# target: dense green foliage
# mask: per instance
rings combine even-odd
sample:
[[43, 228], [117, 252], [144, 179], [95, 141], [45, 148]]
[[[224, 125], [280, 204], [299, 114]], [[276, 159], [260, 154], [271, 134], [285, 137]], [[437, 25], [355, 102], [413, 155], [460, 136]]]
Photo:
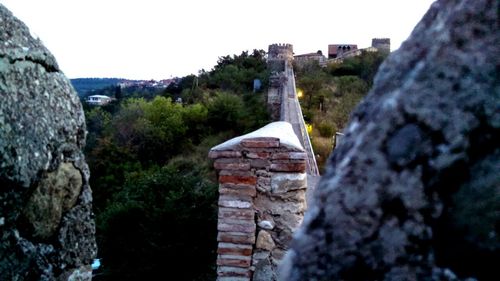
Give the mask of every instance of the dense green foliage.
[[112, 195], [112, 201], [102, 213], [97, 217], [98, 227], [101, 231], [101, 256], [106, 267], [109, 280], [154, 280], [167, 273], [169, 277], [176, 276], [174, 280], [210, 280], [213, 265], [216, 230], [215, 204], [216, 200], [216, 185], [206, 181], [195, 165], [188, 172], [174, 165], [168, 165], [161, 168], [155, 168], [129, 173], [121, 190]]
[[311, 136], [313, 148], [317, 156], [318, 165], [322, 168], [332, 150], [333, 140], [332, 138], [336, 132], [341, 132], [347, 123], [350, 114], [354, 108], [367, 93], [372, 84], [376, 71], [387, 55], [387, 53], [379, 52], [363, 52], [360, 56], [349, 58], [340, 63], [332, 63], [327, 65], [327, 67], [321, 67], [316, 63], [311, 63], [301, 66], [295, 66], [297, 78], [297, 89], [302, 92], [304, 96], [300, 100], [306, 123], [312, 124], [313, 130]]
[[[90, 168], [96, 218], [99, 255], [102, 260], [102, 266], [94, 280], [153, 280], [166, 274], [173, 280], [211, 280], [215, 279], [216, 222], [217, 190], [216, 177], [207, 155], [210, 148], [230, 138], [258, 128], [269, 122], [262, 93], [252, 93], [253, 79], [257, 78], [267, 82], [267, 70], [263, 51], [254, 51], [251, 55], [244, 51], [240, 56], [222, 57], [212, 71], [184, 77], [163, 92], [155, 96], [138, 97], [141, 93], [136, 93], [134, 98], [124, 97], [102, 107], [85, 107], [88, 135], [86, 155]], [[175, 102], [181, 96], [183, 103]]]

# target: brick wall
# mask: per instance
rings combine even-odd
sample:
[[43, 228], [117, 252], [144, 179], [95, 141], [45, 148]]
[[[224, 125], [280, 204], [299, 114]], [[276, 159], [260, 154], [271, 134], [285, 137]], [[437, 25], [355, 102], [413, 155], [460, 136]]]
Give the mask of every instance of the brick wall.
[[218, 171], [219, 187], [218, 237], [217, 264], [218, 280], [276, 280], [276, 269], [286, 250], [295, 230], [301, 223], [306, 206], [305, 192], [307, 187], [306, 164], [307, 156], [293, 132], [291, 125], [286, 122], [275, 122], [255, 132], [236, 138], [211, 149], [208, 156], [214, 160], [214, 167]]

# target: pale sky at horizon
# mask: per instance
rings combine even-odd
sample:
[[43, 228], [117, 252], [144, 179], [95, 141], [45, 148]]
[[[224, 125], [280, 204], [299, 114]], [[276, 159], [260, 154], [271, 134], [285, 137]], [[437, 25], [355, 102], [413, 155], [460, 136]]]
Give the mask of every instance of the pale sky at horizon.
[[292, 43], [296, 54], [315, 52], [320, 49], [326, 55], [328, 44], [343, 43], [357, 44], [361, 48], [370, 46], [372, 38], [391, 37], [391, 49], [396, 50], [409, 34], [435, 0], [306, 0], [214, 0], [210, 1], [196, 0], [174, 0], [170, 1], [140, 0], [0, 0], [17, 17], [26, 23], [33, 34], [39, 37], [56, 58], [61, 68], [69, 78], [92, 77], [113, 77], [133, 79], [161, 79], [198, 73], [202, 68], [208, 71], [216, 64], [218, 57], [240, 53], [245, 50], [262, 49], [267, 50], [268, 45], [274, 43]]

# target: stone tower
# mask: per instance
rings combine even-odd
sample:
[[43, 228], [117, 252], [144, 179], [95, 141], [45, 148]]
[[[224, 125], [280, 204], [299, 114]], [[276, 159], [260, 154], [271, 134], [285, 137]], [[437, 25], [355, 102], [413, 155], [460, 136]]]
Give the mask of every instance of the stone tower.
[[390, 52], [390, 38], [373, 38], [372, 41], [372, 47], [376, 48], [382, 51], [385, 51]]
[[273, 45], [269, 45], [268, 52], [268, 60], [277, 60], [275, 59], [282, 60], [293, 60], [293, 45], [291, 44], [271, 44]]
[[293, 60], [293, 44], [273, 44], [269, 45], [268, 52], [268, 68], [272, 71], [280, 72], [284, 71], [287, 63], [290, 64]]

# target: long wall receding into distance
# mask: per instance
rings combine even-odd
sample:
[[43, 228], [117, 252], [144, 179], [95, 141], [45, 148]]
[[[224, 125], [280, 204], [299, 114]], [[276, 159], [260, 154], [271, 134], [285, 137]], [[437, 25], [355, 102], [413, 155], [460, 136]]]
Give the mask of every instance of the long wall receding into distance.
[[274, 122], [252, 133], [232, 139], [211, 149], [209, 157], [214, 159], [214, 166], [218, 173], [219, 191], [217, 270], [218, 280], [245, 281], [268, 281], [277, 280], [277, 271], [278, 265], [289, 247], [292, 235], [302, 222], [308, 197], [319, 177], [318, 170], [296, 93], [294, 76], [291, 62], [293, 58], [293, 47], [289, 44], [274, 44], [269, 46], [268, 68], [272, 71], [267, 100], [268, 109]]

